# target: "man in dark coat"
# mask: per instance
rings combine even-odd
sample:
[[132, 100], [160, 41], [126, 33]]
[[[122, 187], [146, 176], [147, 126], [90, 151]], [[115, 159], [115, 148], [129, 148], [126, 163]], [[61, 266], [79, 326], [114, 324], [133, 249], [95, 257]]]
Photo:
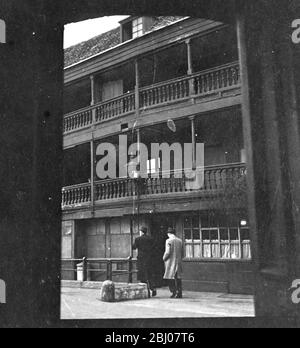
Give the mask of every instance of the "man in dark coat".
[[163, 259], [165, 263], [165, 272], [164, 279], [168, 280], [170, 290], [172, 294], [171, 298], [182, 298], [183, 294], [182, 293], [182, 278], [183, 272], [182, 268], [183, 250], [183, 245], [182, 240], [176, 237], [176, 231], [172, 228], [168, 228], [168, 236], [169, 238], [166, 242], [166, 250]]
[[151, 268], [153, 250], [154, 248], [154, 241], [151, 237], [147, 235], [148, 231], [146, 227], [142, 227], [140, 230], [140, 237], [136, 238], [133, 248], [134, 250], [138, 250], [137, 264], [138, 272], [138, 279], [139, 281], [148, 285], [149, 296], [150, 298], [150, 289], [154, 298], [157, 294], [152, 277], [152, 266]]

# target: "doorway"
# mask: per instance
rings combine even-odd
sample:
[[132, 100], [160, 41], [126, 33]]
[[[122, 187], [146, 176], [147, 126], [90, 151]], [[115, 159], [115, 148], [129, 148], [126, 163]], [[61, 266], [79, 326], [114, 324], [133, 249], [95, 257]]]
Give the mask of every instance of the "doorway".
[[152, 237], [154, 241], [155, 248], [153, 256], [153, 274], [156, 286], [158, 287], [162, 287], [167, 285], [163, 278], [164, 274], [164, 263], [163, 258], [165, 251], [165, 243], [168, 238], [167, 233], [168, 228], [171, 227], [175, 228], [176, 224], [175, 217], [170, 214], [153, 214], [151, 220], [151, 229]]

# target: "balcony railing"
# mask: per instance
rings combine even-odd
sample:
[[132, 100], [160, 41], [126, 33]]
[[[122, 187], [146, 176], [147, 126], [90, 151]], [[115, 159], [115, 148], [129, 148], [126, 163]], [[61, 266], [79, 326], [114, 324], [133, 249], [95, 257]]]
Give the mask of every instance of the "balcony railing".
[[122, 96], [108, 101], [100, 104], [95, 107], [96, 111], [96, 123], [100, 122], [105, 121], [112, 118], [117, 117], [121, 115], [125, 115], [134, 111], [135, 109], [135, 94], [133, 93], [129, 93], [127, 94]]
[[[150, 196], [172, 194], [182, 194], [195, 192], [218, 193], [225, 192], [228, 188], [237, 189], [237, 183], [240, 185], [245, 180], [246, 168], [245, 164], [230, 164], [230, 165], [206, 167], [204, 173], [204, 185], [197, 191], [190, 188], [188, 184], [190, 180], [183, 175], [182, 178], [176, 178], [172, 176], [168, 178], [129, 179], [120, 179], [99, 181], [95, 183], [95, 201], [110, 201], [122, 199], [128, 199], [136, 197], [145, 198]], [[83, 205], [91, 203], [91, 184], [84, 184], [63, 188], [62, 194], [62, 207], [79, 207]]]
[[76, 205], [80, 204], [89, 203], [91, 202], [91, 184], [87, 183], [83, 184], [82, 184], [63, 188], [62, 193], [62, 204], [65, 205]]
[[[218, 67], [180, 78], [163, 82], [140, 89], [139, 96], [140, 102], [140, 109], [143, 110], [153, 107], [166, 104], [183, 101], [190, 98], [196, 98], [238, 88], [240, 85], [240, 78], [239, 63], [236, 62]], [[128, 93], [119, 97], [103, 102], [97, 104], [66, 115], [64, 118], [64, 132], [67, 133], [82, 129], [87, 127], [135, 112], [135, 93]]]

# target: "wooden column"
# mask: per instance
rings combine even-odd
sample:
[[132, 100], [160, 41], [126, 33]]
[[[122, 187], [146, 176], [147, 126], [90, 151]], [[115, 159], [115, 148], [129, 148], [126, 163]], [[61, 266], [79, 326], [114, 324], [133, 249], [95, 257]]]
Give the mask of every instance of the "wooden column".
[[193, 73], [192, 55], [191, 39], [187, 39], [189, 40], [186, 40], [187, 51], [188, 65], [188, 75], [192, 75]]
[[90, 76], [91, 86], [91, 105], [92, 107], [95, 103], [95, 80], [94, 75], [92, 75]]
[[[190, 77], [192, 75], [194, 71], [193, 70], [192, 54], [192, 50], [191, 39], [187, 39], [189, 40], [186, 40], [187, 53], [188, 65], [188, 69], [187, 73]], [[189, 84], [190, 91], [190, 95], [194, 95], [195, 93], [194, 83], [193, 79], [190, 79]]]
[[95, 158], [95, 151], [94, 136], [93, 138], [90, 142], [91, 164], [91, 201], [92, 213], [93, 217], [95, 213], [95, 173], [95, 165], [96, 167]]
[[[96, 102], [96, 92], [95, 79], [94, 75], [92, 75], [90, 76], [91, 88], [91, 106], [94, 106]], [[97, 122], [96, 121], [96, 110], [94, 109], [93, 108], [92, 113], [93, 123]]]
[[137, 133], [137, 140], [138, 148], [139, 150], [140, 140], [140, 133], [139, 124], [140, 110], [140, 106], [139, 87], [140, 82], [139, 79], [139, 67], [138, 60], [135, 60], [135, 77], [136, 81], [135, 86], [135, 105], [136, 123], [137, 127], [136, 131]]
[[193, 169], [195, 170], [197, 165], [196, 162], [196, 140], [195, 123], [195, 118], [193, 115], [191, 118], [190, 116], [191, 125], [192, 143], [192, 157]]
[[[135, 61], [135, 76], [136, 80], [135, 87], [135, 102], [136, 122], [137, 142], [138, 157], [138, 162], [140, 165], [140, 153], [141, 135], [139, 126], [140, 110], [140, 102], [139, 87], [140, 83], [139, 70], [139, 66], [137, 58]], [[136, 181], [137, 187], [137, 200], [136, 198], [137, 206], [137, 222], [138, 230], [140, 227], [140, 177], [138, 177]], [[135, 201], [133, 201], [134, 206], [135, 208]], [[134, 208], [134, 212], [135, 214], [135, 210]]]

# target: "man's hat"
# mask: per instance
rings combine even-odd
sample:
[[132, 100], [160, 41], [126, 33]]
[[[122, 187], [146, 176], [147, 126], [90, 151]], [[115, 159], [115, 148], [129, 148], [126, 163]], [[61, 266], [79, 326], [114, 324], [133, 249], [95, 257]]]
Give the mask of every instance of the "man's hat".
[[142, 232], [145, 234], [147, 234], [148, 230], [146, 227], [141, 227], [140, 230]]
[[169, 227], [167, 233], [170, 234], [176, 234], [175, 230], [174, 229], [170, 227], [170, 229]]

